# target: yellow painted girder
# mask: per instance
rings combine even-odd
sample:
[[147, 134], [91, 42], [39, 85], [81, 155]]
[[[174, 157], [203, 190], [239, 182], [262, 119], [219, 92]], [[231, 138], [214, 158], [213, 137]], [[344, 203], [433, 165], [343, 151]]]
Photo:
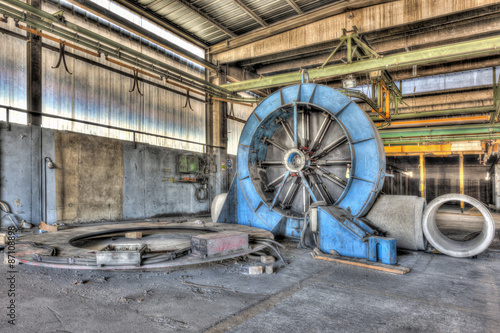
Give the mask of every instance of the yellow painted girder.
[[424, 154], [443, 155], [447, 155], [464, 153], [473, 155], [476, 154], [484, 154], [485, 152], [481, 150], [455, 151], [451, 151], [451, 144], [439, 144], [435, 145], [418, 145], [396, 146], [384, 146], [386, 156], [398, 156], [419, 155]]

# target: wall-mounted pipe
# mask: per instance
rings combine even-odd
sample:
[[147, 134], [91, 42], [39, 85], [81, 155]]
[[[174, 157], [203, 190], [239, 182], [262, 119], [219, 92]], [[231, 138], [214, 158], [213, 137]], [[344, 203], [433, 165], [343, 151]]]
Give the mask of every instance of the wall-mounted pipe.
[[420, 136], [437, 136], [456, 135], [479, 134], [495, 134], [500, 133], [500, 124], [491, 125], [489, 124], [484, 125], [480, 124], [478, 125], [464, 125], [459, 127], [455, 126], [444, 126], [428, 128], [412, 128], [401, 130], [389, 130], [391, 129], [380, 130], [381, 137], [384, 139], [395, 138], [402, 138]]
[[[104, 69], [121, 75], [129, 78], [133, 79], [134, 75], [116, 68], [108, 66], [102, 63], [81, 56], [75, 53], [66, 53], [66, 56], [76, 59], [80, 61], [88, 63], [94, 66], [99, 67]], [[140, 77], [138, 77], [138, 81], [146, 83], [149, 85], [168, 91], [180, 95], [185, 96], [187, 94], [174, 89], [172, 89], [162, 84], [150, 81]], [[0, 27], [0, 33], [6, 34], [13, 37], [24, 40], [30, 40], [27, 36], [22, 35]], [[42, 47], [55, 52], [59, 52], [58, 48], [48, 44], [42, 43]], [[191, 99], [202, 103], [206, 103], [205, 99], [201, 99], [196, 97], [190, 96]], [[187, 87], [182, 86], [183, 89]], [[166, 82], [170, 84], [172, 82]]]
[[[108, 45], [113, 48], [129, 54], [140, 59], [143, 59], [174, 73], [176, 73], [196, 82], [200, 83], [221, 92], [230, 93], [228, 90], [220, 88], [220, 87], [181, 70], [173, 66], [169, 65], [151, 57], [145, 55], [138, 51], [109, 39], [104, 37], [99, 34], [67, 21], [62, 22], [56, 17], [51, 14], [22, 2], [17, 0], [4, 0], [3, 2], [39, 17], [44, 21], [49, 23], [53, 29], [57, 29], [59, 26], [63, 26], [77, 33], [80, 37], [84, 36]], [[9, 7], [2, 5], [0, 7], [8, 10]], [[25, 21], [25, 20], [22, 14], [19, 21]]]
[[[458, 115], [464, 114], [468, 114], [483, 113], [492, 112], [495, 110], [493, 105], [489, 106], [479, 107], [472, 108], [454, 109], [447, 110], [431, 111], [421, 112], [413, 113], [415, 112], [393, 115], [390, 116], [391, 120], [397, 120], [410, 119], [423, 118], [438, 117]], [[371, 116], [371, 119], [376, 122], [382, 120], [377, 116]]]
[[[0, 13], [19, 21], [24, 22], [39, 29], [43, 29], [62, 38], [72, 41], [73, 43], [82, 45], [89, 49], [119, 58], [123, 61], [128, 62], [136, 67], [140, 67], [148, 71], [156, 73], [170, 80], [174, 80], [184, 85], [188, 85], [192, 88], [200, 89], [207, 93], [217, 96], [232, 100], [244, 102], [257, 102], [257, 99], [245, 99], [240, 97], [234, 98], [231, 92], [206, 80], [193, 75], [173, 66], [167, 64], [124, 45], [111, 40], [89, 30], [67, 21], [61, 22], [54, 16], [48, 13], [16, 0], [6, 0], [5, 2], [33, 15], [27, 15], [11, 7], [0, 4]], [[70, 31], [64, 29], [64, 28], [72, 30]]]
[[206, 147], [211, 147], [215, 148], [226, 149], [226, 147], [218, 146], [182, 139], [177, 138], [168, 136], [155, 134], [131, 129], [108, 125], [82, 120], [50, 114], [40, 112], [31, 110], [27, 110], [4, 105], [0, 105], [0, 109], [6, 109], [8, 114], [10, 110], [37, 116], [42, 116], [52, 118], [65, 120], [99, 127], [110, 129], [118, 130], [130, 133], [145, 135], [160, 138], [172, 140], [182, 142], [194, 144]]
[[[482, 123], [489, 122], [490, 116], [486, 115], [487, 116], [477, 116], [461, 117], [445, 118], [441, 118], [413, 120], [401, 121], [391, 122], [387, 129], [392, 128], [409, 128], [425, 126], [435, 126], [465, 124], [478, 123]], [[376, 123], [377, 127], [380, 127], [386, 125], [386, 123]]]

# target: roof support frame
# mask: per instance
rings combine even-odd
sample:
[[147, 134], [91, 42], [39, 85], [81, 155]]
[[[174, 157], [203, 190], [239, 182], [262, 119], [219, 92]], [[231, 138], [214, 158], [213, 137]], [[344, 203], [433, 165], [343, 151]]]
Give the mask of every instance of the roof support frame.
[[219, 22], [215, 20], [208, 15], [206, 14], [200, 9], [196, 7], [189, 2], [185, 0], [175, 0], [177, 1], [188, 8], [195, 12], [207, 20], [223, 32], [231, 37], [236, 37], [237, 35], [222, 24]]
[[[444, 62], [491, 55], [496, 55], [500, 54], [500, 37], [497, 36], [488, 38], [445, 45], [437, 47], [389, 55], [382, 58], [365, 60], [350, 64], [341, 64], [329, 66], [322, 69], [313, 69], [309, 70], [309, 75], [312, 80], [324, 79], [349, 74], [374, 71], [383, 69], [387, 70], [397, 68], [421, 64], [428, 64]], [[301, 81], [301, 72], [293, 72], [230, 84], [222, 85], [222, 87], [233, 92], [283, 86], [299, 82]]]
[[286, 1], [297, 13], [298, 14], [302, 14], [304, 13], [302, 9], [293, 1], [295, 0], [286, 0]]
[[240, 0], [231, 0], [249, 15], [257, 22], [263, 27], [267, 27], [268, 25], [265, 21], [256, 14], [250, 9]]

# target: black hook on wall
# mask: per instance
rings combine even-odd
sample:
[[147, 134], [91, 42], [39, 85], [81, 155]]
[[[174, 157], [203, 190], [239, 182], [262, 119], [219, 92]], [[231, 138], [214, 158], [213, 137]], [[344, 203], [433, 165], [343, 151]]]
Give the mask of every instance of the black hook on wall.
[[130, 91], [128, 92], [133, 92], [137, 86], [137, 90], [140, 95], [143, 96], [143, 93], [141, 93], [139, 84], [138, 79], [138, 70], [134, 69], [134, 72], [133, 85]]
[[72, 75], [67, 66], [65, 55], [65, 46], [62, 42], [60, 45], [59, 56], [59, 58], [57, 64], [51, 68], [58, 69], [61, 63], [62, 60], [65, 69], [68, 74]]
[[184, 106], [182, 107], [185, 108], [188, 106], [191, 111], [194, 111], [191, 105], [190, 98], [190, 89], [187, 89], [186, 97], [186, 101]]

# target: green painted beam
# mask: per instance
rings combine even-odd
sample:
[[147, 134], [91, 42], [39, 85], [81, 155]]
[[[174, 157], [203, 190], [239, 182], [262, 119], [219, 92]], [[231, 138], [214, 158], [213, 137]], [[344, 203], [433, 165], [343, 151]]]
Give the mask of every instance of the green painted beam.
[[[326, 78], [355, 73], [362, 73], [377, 70], [385, 70], [421, 64], [429, 64], [452, 61], [475, 57], [479, 57], [500, 54], [500, 36], [493, 37], [435, 47], [391, 55], [387, 55], [382, 58], [357, 61], [351, 64], [341, 64], [329, 66], [322, 69], [313, 69], [309, 70], [310, 81]], [[234, 83], [221, 85], [221, 87], [233, 92], [244, 91], [283, 86], [301, 82], [301, 74], [298, 72], [293, 72]]]
[[402, 145], [424, 143], [432, 143], [456, 141], [475, 140], [491, 140], [500, 139], [500, 124], [491, 125], [489, 124], [475, 124], [473, 125], [449, 126], [444, 126], [428, 128], [419, 128], [391, 130], [380, 130], [379, 132], [385, 145]]
[[476, 124], [472, 125], [450, 126], [444, 126], [425, 128], [392, 129], [380, 130], [379, 132], [382, 138], [382, 139], [397, 138], [405, 139], [406, 138], [420, 136], [438, 136], [457, 135], [496, 134], [500, 134], [500, 124], [491, 125], [489, 124]]
[[[391, 120], [414, 119], [419, 118], [434, 117], [438, 117], [456, 115], [467, 114], [482, 113], [493, 112], [496, 108], [492, 105], [493, 106], [476, 107], [470, 108], [454, 109], [434, 111], [425, 112], [409, 113], [395, 115], [391, 115]], [[370, 116], [373, 121], [384, 121], [377, 116]]]
[[439, 136], [433, 137], [416, 137], [399, 140], [391, 139], [387, 139], [383, 140], [384, 145], [388, 146], [409, 145], [415, 145], [425, 143], [436, 143], [457, 141], [480, 140], [496, 140], [500, 139], [500, 132], [499, 134], [483, 135], [459, 136], [461, 135], [455, 136], [451, 136], [443, 137]]

